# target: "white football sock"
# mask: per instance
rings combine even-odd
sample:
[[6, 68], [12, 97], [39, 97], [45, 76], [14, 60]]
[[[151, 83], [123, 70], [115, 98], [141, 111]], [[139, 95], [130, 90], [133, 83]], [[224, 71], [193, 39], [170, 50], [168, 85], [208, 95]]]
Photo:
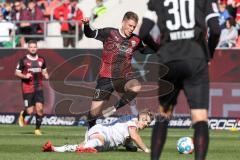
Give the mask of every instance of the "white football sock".
[[56, 152], [75, 152], [77, 147], [79, 146], [77, 145], [67, 145], [69, 144], [63, 146], [57, 147], [53, 147], [53, 150]]
[[89, 147], [93, 148], [100, 147], [103, 145], [101, 141], [99, 139], [95, 138], [93, 139], [91, 139], [86, 142], [84, 146], [84, 148], [88, 148]]

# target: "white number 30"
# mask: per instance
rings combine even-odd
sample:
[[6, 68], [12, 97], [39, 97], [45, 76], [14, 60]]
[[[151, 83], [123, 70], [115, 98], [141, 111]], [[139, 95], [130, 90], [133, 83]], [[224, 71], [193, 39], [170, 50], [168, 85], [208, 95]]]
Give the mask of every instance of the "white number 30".
[[[195, 0], [165, 0], [164, 2], [164, 6], [168, 8], [171, 3], [172, 5], [172, 9], [171, 7], [168, 11], [169, 14], [173, 14], [174, 18], [174, 23], [172, 20], [168, 20], [167, 19], [166, 24], [169, 30], [171, 30], [171, 31], [180, 29], [181, 26], [185, 28], [186, 29], [193, 28], [195, 25], [195, 15], [194, 10]], [[189, 21], [188, 22], [187, 15], [189, 19]], [[187, 5], [188, 3], [188, 7]]]

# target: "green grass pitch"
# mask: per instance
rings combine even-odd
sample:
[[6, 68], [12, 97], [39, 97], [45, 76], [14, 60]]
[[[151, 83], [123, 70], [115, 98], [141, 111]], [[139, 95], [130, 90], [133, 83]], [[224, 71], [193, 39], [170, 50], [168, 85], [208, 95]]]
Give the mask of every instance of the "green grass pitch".
[[[83, 140], [86, 128], [82, 127], [74, 127], [52, 126], [43, 126], [42, 129], [45, 135], [41, 136], [37, 136], [33, 135], [34, 126], [28, 126], [21, 128], [16, 125], [0, 125], [0, 160], [149, 160], [150, 158], [149, 154], [144, 153], [140, 152], [126, 152], [121, 146], [118, 151], [105, 152], [90, 154], [82, 153], [84, 154], [70, 153], [45, 153], [41, 152], [41, 147], [46, 141], [50, 139], [55, 146], [62, 145], [67, 143], [71, 144], [75, 144]], [[219, 130], [210, 131], [210, 142], [209, 151], [208, 155], [207, 160], [240, 160], [240, 131], [234, 132]], [[165, 146], [161, 160], [194, 160], [194, 154], [190, 155], [183, 155], [178, 153], [176, 149], [176, 143], [177, 139], [183, 136], [192, 136], [192, 129], [169, 129], [168, 138], [167, 142]], [[150, 144], [151, 130], [150, 128], [140, 132], [145, 142], [149, 146]]]

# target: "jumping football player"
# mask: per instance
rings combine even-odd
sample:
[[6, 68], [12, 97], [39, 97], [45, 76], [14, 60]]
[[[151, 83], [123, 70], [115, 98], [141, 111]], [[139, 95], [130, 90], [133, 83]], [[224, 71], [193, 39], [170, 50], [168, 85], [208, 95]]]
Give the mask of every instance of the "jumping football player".
[[[150, 44], [151, 49], [144, 46], [141, 40], [138, 36], [133, 33], [137, 25], [138, 21], [138, 17], [136, 13], [132, 12], [127, 12], [124, 16], [122, 21], [122, 25], [120, 29], [112, 28], [92, 29], [89, 24], [89, 18], [84, 18], [82, 21], [84, 25], [84, 32], [86, 36], [90, 38], [94, 38], [103, 42], [103, 48], [102, 59], [99, 76], [97, 82], [97, 84], [93, 98], [88, 118], [90, 129], [96, 122], [96, 118], [101, 114], [105, 117], [112, 115], [116, 110], [124, 106], [133, 100], [137, 95], [141, 88], [140, 82], [133, 76], [132, 71], [131, 60], [134, 54], [134, 51], [139, 50], [140, 52], [145, 54], [154, 53], [154, 50], [158, 50], [158, 45], [154, 43]], [[113, 90], [123, 94], [119, 101], [113, 106], [103, 110], [103, 105], [104, 101], [108, 100]]]

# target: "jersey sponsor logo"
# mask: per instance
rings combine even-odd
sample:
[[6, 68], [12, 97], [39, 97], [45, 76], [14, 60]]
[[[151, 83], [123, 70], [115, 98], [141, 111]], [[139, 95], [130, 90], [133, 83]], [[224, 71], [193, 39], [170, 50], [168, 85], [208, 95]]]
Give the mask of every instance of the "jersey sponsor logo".
[[29, 67], [28, 72], [38, 73], [42, 71], [42, 69], [40, 68], [30, 68]]
[[170, 37], [172, 41], [174, 40], [189, 39], [194, 38], [194, 30], [190, 30], [186, 31], [182, 31], [172, 32], [170, 33]]
[[132, 40], [131, 43], [132, 47], [135, 47], [137, 43], [135, 42], [137, 41]]
[[128, 48], [128, 44], [126, 43], [122, 43], [124, 44], [119, 45], [119, 51], [122, 51], [118, 54], [120, 54], [121, 52], [124, 53], [126, 52]]

